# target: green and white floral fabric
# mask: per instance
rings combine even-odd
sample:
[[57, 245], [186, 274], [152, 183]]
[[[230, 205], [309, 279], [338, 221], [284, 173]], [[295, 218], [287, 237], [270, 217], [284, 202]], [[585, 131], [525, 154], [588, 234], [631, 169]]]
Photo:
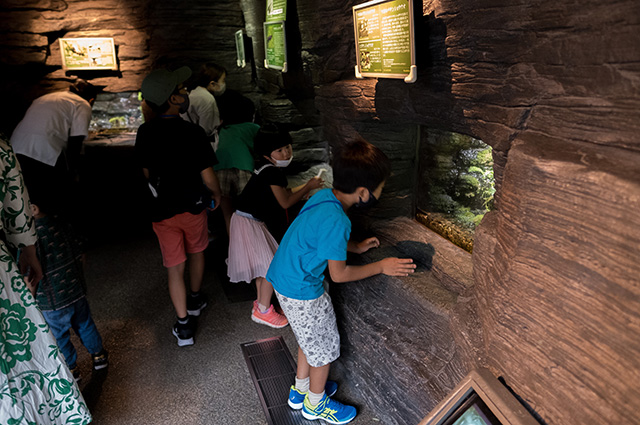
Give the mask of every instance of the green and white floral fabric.
[[[57, 346], [56, 342], [25, 283], [12, 256], [4, 242], [0, 240], [0, 425], [88, 424], [92, 419], [74, 378], [66, 366]], [[30, 213], [28, 198], [14, 153], [4, 140], [0, 140], [0, 230], [4, 231], [7, 241], [17, 247], [33, 245], [37, 239], [33, 220]]]

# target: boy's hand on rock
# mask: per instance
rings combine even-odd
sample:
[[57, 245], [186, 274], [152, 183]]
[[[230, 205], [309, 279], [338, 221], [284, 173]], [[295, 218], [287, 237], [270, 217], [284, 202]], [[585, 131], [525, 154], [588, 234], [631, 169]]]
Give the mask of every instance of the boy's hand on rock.
[[386, 258], [381, 261], [382, 269], [382, 273], [389, 276], [407, 276], [415, 271], [416, 265], [414, 264], [412, 259], [392, 258]]
[[356, 253], [361, 254], [369, 250], [369, 249], [378, 247], [380, 244], [379, 240], [375, 237], [371, 237], [360, 242], [356, 245]]

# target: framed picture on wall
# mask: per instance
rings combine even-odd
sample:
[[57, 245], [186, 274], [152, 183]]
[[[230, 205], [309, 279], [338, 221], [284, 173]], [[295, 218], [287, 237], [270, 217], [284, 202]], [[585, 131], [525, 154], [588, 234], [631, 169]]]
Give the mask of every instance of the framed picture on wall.
[[404, 79], [406, 83], [414, 83], [417, 78], [417, 71], [415, 53], [413, 0], [375, 0], [352, 7], [356, 48], [356, 61], [355, 72], [357, 78], [371, 77]]
[[115, 47], [113, 38], [59, 38], [62, 61], [63, 70], [117, 70], [118, 68]]

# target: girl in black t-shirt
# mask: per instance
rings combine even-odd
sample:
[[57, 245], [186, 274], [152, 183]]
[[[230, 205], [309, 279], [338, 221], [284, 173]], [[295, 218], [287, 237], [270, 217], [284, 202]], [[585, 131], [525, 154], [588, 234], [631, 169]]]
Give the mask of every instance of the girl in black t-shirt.
[[273, 291], [271, 284], [264, 278], [278, 245], [272, 233], [276, 234], [279, 241], [287, 227], [286, 209], [294, 205], [312, 190], [322, 187], [323, 181], [315, 176], [295, 192], [287, 188], [287, 179], [281, 168], [289, 165], [293, 157], [290, 135], [286, 132], [273, 129], [262, 129], [258, 132], [254, 145], [254, 150], [260, 159], [252, 176], [238, 199], [236, 212], [231, 216], [228, 267], [228, 275], [231, 282], [250, 282], [256, 278], [257, 299], [253, 304], [251, 319], [255, 322], [278, 328], [288, 325], [286, 317], [276, 312], [271, 302]]

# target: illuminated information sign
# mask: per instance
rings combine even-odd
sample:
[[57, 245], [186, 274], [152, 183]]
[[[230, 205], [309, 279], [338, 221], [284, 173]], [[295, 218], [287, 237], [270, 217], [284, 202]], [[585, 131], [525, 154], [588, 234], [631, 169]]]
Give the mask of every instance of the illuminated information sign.
[[287, 3], [286, 0], [267, 0], [266, 7], [266, 21], [268, 22], [281, 21], [286, 20], [286, 7]]
[[265, 60], [265, 67], [280, 70], [286, 73], [287, 63], [286, 38], [285, 27], [285, 21], [280, 21], [276, 22], [266, 22], [263, 24], [264, 28]]
[[357, 63], [355, 70], [357, 78], [370, 77], [395, 78], [402, 78], [408, 83], [416, 82], [417, 74], [417, 69], [415, 65], [415, 55], [413, 21], [413, 9], [412, 0], [375, 0], [353, 7], [354, 29], [356, 44], [356, 59]]
[[235, 34], [235, 39], [237, 58], [237, 67], [244, 68], [246, 64], [245, 48], [244, 43], [244, 37], [243, 30], [238, 30]]
[[265, 68], [280, 70], [287, 73], [287, 51], [285, 25], [286, 19], [286, 8], [287, 4], [286, 0], [267, 0], [266, 7], [266, 19], [263, 24], [264, 36], [265, 58], [264, 62]]
[[59, 38], [63, 69], [68, 70], [117, 70], [118, 68], [113, 38]]

